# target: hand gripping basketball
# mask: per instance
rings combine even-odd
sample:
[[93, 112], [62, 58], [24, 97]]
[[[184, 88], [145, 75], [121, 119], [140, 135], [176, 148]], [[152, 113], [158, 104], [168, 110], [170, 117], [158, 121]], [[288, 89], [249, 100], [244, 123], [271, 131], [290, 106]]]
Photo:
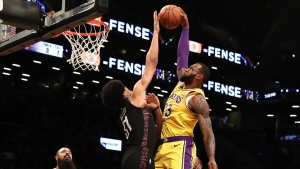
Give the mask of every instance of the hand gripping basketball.
[[188, 18], [184, 11], [179, 7], [179, 8], [181, 12], [181, 26], [184, 28], [189, 29], [189, 25]]
[[157, 11], [154, 11], [153, 17], [154, 21], [154, 33], [159, 33], [160, 29], [159, 22], [159, 13], [157, 16]]

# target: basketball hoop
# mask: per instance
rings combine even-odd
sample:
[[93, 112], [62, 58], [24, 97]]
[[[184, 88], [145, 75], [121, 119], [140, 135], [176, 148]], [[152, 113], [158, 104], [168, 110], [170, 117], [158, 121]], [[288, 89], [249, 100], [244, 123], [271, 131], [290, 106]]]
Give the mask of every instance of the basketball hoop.
[[[107, 41], [108, 33], [109, 33], [109, 29], [108, 25], [101, 21], [101, 16], [98, 19], [92, 20], [77, 27], [67, 30], [62, 33], [70, 43], [72, 47], [72, 51], [71, 58], [66, 61], [73, 65], [75, 70], [80, 68], [85, 71], [86, 69], [91, 70], [99, 71], [98, 66], [99, 68], [100, 62], [100, 49], [105, 46], [101, 45]], [[61, 34], [54, 36], [57, 37]]]

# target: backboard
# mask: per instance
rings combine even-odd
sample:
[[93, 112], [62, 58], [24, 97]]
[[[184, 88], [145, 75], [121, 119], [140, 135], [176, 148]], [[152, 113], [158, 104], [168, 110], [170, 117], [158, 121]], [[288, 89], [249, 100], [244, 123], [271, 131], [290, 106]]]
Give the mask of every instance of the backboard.
[[[42, 0], [0, 0], [3, 4], [3, 8], [0, 12], [0, 56], [6, 55], [15, 52], [39, 41], [49, 39], [58, 34], [68, 29], [75, 27], [106, 14], [108, 7], [108, 0]], [[15, 33], [16, 28], [23, 28], [22, 31]], [[12, 6], [18, 6], [17, 11], [13, 8], [9, 8]], [[48, 13], [52, 11], [56, 12], [53, 15]], [[24, 15], [30, 19], [24, 20]]]

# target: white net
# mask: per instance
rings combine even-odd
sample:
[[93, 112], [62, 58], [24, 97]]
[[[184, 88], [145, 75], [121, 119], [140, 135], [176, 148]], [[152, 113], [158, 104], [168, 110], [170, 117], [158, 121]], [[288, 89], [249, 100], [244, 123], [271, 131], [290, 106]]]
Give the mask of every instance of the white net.
[[108, 26], [104, 23], [99, 24], [101, 22], [96, 22], [97, 24], [92, 24], [88, 22], [84, 24], [77, 27], [71, 29], [62, 33], [67, 38], [70, 43], [72, 47], [72, 51], [71, 58], [66, 62], [69, 62], [73, 66], [75, 70], [80, 68], [83, 70], [92, 70], [99, 71], [99, 66], [101, 61], [100, 58], [100, 49], [105, 46], [101, 45], [107, 41], [107, 37], [109, 32]]

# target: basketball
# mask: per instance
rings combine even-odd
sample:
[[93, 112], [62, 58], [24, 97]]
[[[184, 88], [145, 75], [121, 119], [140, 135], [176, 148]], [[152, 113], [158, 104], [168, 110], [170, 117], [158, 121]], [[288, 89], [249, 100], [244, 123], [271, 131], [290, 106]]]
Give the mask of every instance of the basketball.
[[160, 11], [160, 21], [161, 25], [167, 29], [174, 29], [178, 27], [181, 23], [181, 12], [180, 8], [174, 5], [165, 5]]
[[99, 55], [95, 56], [94, 54], [87, 53], [86, 55], [86, 52], [83, 52], [81, 56], [81, 59], [83, 63], [92, 65], [99, 66], [100, 64], [100, 57]]

